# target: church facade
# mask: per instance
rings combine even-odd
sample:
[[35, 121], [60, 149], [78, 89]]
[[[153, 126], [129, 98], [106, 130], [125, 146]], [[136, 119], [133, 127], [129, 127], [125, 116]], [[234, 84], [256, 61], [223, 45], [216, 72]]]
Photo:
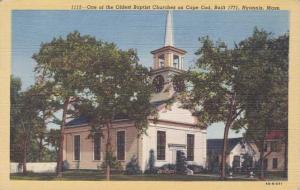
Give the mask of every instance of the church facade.
[[[111, 132], [111, 138], [113, 154], [125, 170], [125, 165], [135, 157], [142, 171], [149, 169], [149, 160], [154, 158], [154, 163], [157, 168], [166, 164], [175, 164], [178, 156], [178, 152], [184, 152], [187, 159], [188, 164], [206, 166], [206, 128], [197, 126], [197, 120], [189, 110], [181, 108], [180, 102], [176, 101], [170, 106], [166, 106], [166, 102], [171, 98], [176, 97], [176, 92], [181, 90], [182, 84], [173, 82], [172, 79], [174, 75], [184, 72], [183, 67], [183, 59], [186, 51], [175, 47], [173, 43], [173, 26], [172, 13], [169, 11], [167, 15], [165, 35], [165, 45], [162, 47], [151, 52], [153, 55], [153, 66], [151, 70], [153, 87], [155, 87], [155, 92], [152, 96], [151, 103], [155, 105], [158, 111], [158, 119], [154, 122], [151, 118], [149, 121], [147, 133], [138, 136], [138, 132], [132, 121], [125, 118], [116, 119], [113, 123]], [[85, 118], [77, 118], [67, 123], [64, 132], [64, 148], [63, 157], [66, 168], [73, 169], [99, 169], [105, 160], [105, 155], [106, 129], [102, 131], [103, 136], [99, 134], [95, 134], [93, 139], [89, 138], [91, 127]]]

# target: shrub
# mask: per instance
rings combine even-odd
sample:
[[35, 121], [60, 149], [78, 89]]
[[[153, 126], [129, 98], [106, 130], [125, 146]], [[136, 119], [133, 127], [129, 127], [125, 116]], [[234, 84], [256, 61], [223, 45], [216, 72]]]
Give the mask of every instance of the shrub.
[[164, 164], [163, 166], [159, 167], [157, 173], [166, 174], [172, 174], [176, 173], [176, 165], [174, 164]]
[[187, 165], [186, 158], [184, 152], [180, 151], [177, 151], [176, 169], [176, 173], [181, 174], [185, 174], [187, 169]]
[[244, 154], [243, 156], [243, 160], [244, 160], [242, 163], [242, 170], [243, 172], [247, 172], [247, 173], [252, 170], [253, 161], [253, 157], [252, 156], [248, 154]]
[[126, 165], [126, 169], [125, 173], [128, 175], [132, 175], [141, 174], [141, 171], [139, 166], [138, 163], [137, 157], [135, 155], [131, 158], [130, 162]]
[[144, 171], [144, 174], [158, 174], [160, 169], [159, 167], [154, 167], [152, 170], [148, 169]]
[[105, 158], [105, 162], [102, 162], [101, 167], [102, 170], [105, 170], [107, 167], [107, 162], [110, 162], [110, 166], [112, 171], [114, 170], [118, 172], [122, 171], [123, 169], [121, 162], [117, 160], [117, 158], [111, 154], [107, 154], [109, 155]]
[[149, 172], [150, 174], [156, 172], [154, 171], [155, 169], [155, 160], [154, 151], [151, 149], [149, 153]]

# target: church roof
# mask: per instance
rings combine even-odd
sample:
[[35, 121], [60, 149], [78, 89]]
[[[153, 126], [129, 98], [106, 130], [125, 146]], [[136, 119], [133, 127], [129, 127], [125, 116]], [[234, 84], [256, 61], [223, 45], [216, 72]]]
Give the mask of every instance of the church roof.
[[[223, 144], [223, 139], [207, 139], [207, 150], [209, 154], [222, 154]], [[229, 138], [228, 141], [228, 151], [231, 151], [237, 144], [242, 142], [243, 138]]]
[[67, 122], [65, 126], [67, 127], [86, 124], [90, 121], [89, 120], [86, 116], [79, 116], [79, 117], [72, 120], [68, 122]]
[[[88, 124], [88, 123], [92, 120], [85, 116], [79, 116], [78, 118], [74, 118], [74, 119], [70, 121], [65, 124], [66, 127], [73, 127], [75, 126]], [[169, 100], [164, 100], [162, 101], [158, 101], [152, 102], [150, 103], [156, 107], [158, 107], [162, 105], [168, 101]], [[126, 114], [125, 114], [118, 114], [115, 116], [115, 120], [129, 119], [128, 118]]]
[[[73, 127], [75, 126], [88, 124], [91, 120], [91, 119], [86, 116], [79, 116], [79, 117], [72, 120], [68, 122], [67, 122], [65, 126], [68, 127]], [[125, 114], [124, 114], [119, 114], [115, 116], [115, 120], [129, 119], [128, 118]]]

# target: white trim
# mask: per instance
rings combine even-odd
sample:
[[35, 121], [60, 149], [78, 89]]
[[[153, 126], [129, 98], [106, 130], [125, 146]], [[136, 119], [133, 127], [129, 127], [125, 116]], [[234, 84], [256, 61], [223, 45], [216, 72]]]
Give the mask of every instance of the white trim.
[[[81, 161], [81, 135], [77, 134], [75, 135], [73, 135], [73, 161]], [[75, 137], [78, 136], [79, 136], [79, 160], [75, 160]]]
[[[115, 124], [113, 121], [111, 129], [117, 129], [122, 128], [135, 127], [133, 121], [131, 120], [125, 119], [121, 119], [119, 120], [115, 120], [116, 122]], [[90, 131], [91, 127], [91, 126], [87, 124], [85, 125], [80, 125], [75, 127], [66, 128], [64, 133], [67, 134], [72, 134], [82, 132]], [[104, 131], [108, 129], [104, 128], [100, 130], [102, 130]]]
[[102, 139], [100, 133], [98, 132], [100, 136], [99, 135], [100, 139], [100, 159], [99, 160], [95, 160], [94, 149], [94, 147], [95, 143], [93, 138], [92, 143], [92, 153], [93, 151], [92, 157], [92, 161], [98, 162], [96, 161], [102, 161], [103, 160], [102, 157]]
[[[127, 140], [126, 135], [126, 129], [117, 129], [116, 131], [116, 135], [114, 136], [116, 136], [115, 140], [116, 148], [116, 159], [119, 161], [126, 161], [126, 138]], [[121, 132], [124, 131], [124, 160], [119, 160], [118, 157], [118, 132]]]
[[186, 127], [172, 126], [160, 124], [157, 124], [149, 123], [148, 127], [152, 127], [157, 128], [159, 127], [161, 131], [170, 129], [182, 131], [191, 132], [198, 133], [196, 132], [207, 133], [203, 131], [206, 131], [206, 129], [194, 128], [190, 127]]

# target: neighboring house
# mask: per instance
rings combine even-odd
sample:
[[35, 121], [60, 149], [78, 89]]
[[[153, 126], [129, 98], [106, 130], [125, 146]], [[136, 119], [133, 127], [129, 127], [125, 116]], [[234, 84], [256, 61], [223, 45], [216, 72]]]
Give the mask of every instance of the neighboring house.
[[[261, 154], [258, 153], [256, 145], [254, 143], [250, 143], [246, 141], [242, 138], [230, 138], [228, 139], [227, 150], [228, 155], [227, 153], [226, 161], [227, 165], [231, 167], [231, 168], [240, 169], [242, 166], [242, 164], [245, 159], [245, 155], [250, 156], [247, 158], [251, 160], [250, 164], [253, 168], [255, 164], [259, 159], [259, 155]], [[208, 139], [207, 142], [207, 157], [208, 161], [207, 165], [209, 169], [213, 168], [215, 166], [216, 162], [218, 166], [220, 166], [222, 158], [223, 143], [223, 139]]]
[[[267, 133], [266, 138], [264, 145], [264, 161], [263, 165], [266, 171], [284, 171], [287, 164], [287, 151], [286, 146], [287, 136], [285, 132], [281, 131], [274, 131]], [[244, 161], [244, 155], [246, 154], [252, 157], [252, 167], [257, 166], [254, 164], [259, 164], [260, 157], [260, 153], [258, 148], [255, 143], [246, 141], [242, 138], [232, 138], [228, 140], [228, 152], [226, 162], [230, 167], [234, 167], [238, 168], [242, 166], [242, 162]], [[207, 165], [209, 169], [216, 165], [220, 165], [222, 157], [223, 139], [207, 139]]]
[[286, 147], [287, 135], [282, 131], [275, 131], [275, 130], [268, 133], [267, 133], [266, 137], [266, 141], [264, 144], [264, 168], [268, 171], [284, 171], [285, 169], [285, 162], [287, 162], [286, 157], [287, 151]]
[[[146, 170], [149, 166], [149, 162], [150, 152], [153, 151], [155, 159], [155, 166], [160, 166], [171, 163], [175, 164], [178, 150], [184, 152], [187, 158], [187, 163], [205, 166], [206, 162], [206, 127], [201, 128], [197, 127], [197, 120], [189, 110], [181, 108], [179, 102], [172, 103], [172, 106], [166, 106], [166, 101], [175, 96], [177, 91], [183, 90], [182, 82], [176, 83], [172, 81], [172, 76], [183, 72], [183, 57], [186, 51], [173, 46], [173, 23], [171, 14], [169, 11], [167, 18], [165, 39], [165, 43], [164, 47], [152, 51], [154, 63], [151, 70], [153, 83], [156, 92], [152, 97], [152, 103], [158, 108], [158, 118], [155, 122], [150, 119], [147, 133], [138, 137], [138, 132], [132, 121], [125, 117], [119, 116], [115, 118], [111, 132], [111, 138], [113, 152], [119, 162], [120, 161], [123, 167], [133, 158], [137, 158], [139, 166], [142, 170]], [[87, 118], [80, 117], [71, 121], [66, 124], [64, 132], [64, 165], [70, 169], [98, 169], [105, 160], [106, 129], [102, 129], [103, 137], [96, 133], [93, 138], [88, 138], [91, 133], [91, 127]]]

